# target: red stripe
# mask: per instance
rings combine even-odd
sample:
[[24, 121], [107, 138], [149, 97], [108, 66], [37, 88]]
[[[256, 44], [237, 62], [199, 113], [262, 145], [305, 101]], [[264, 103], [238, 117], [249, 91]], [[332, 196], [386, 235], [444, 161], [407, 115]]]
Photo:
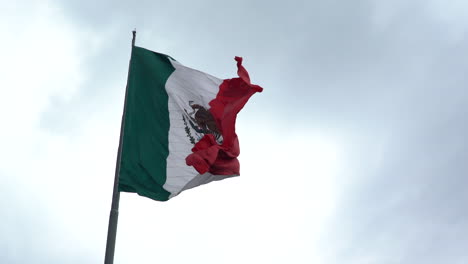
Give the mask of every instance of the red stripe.
[[224, 80], [215, 99], [212, 100], [209, 104], [211, 108], [209, 110], [213, 116], [220, 131], [223, 137], [223, 144], [219, 145], [212, 134], [205, 135], [199, 142], [197, 142], [192, 150], [193, 153], [186, 157], [186, 161], [187, 165], [192, 166], [201, 174], [209, 172], [215, 175], [238, 175], [240, 168], [239, 162], [237, 158], [240, 152], [239, 142], [235, 130], [235, 124], [237, 115], [247, 102], [252, 95], [263, 90], [260, 86], [251, 84], [248, 72], [242, 65], [242, 57], [236, 57], [239, 78], [235, 78]]

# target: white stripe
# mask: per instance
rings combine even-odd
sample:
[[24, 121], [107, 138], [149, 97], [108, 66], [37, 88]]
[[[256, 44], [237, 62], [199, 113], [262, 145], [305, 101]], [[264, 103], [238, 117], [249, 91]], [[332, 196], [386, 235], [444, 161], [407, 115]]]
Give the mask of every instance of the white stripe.
[[177, 195], [181, 192], [210, 182], [213, 181], [217, 181], [225, 179], [231, 177], [240, 176], [238, 175], [214, 175], [210, 173], [206, 173], [202, 175], [198, 174], [195, 178], [194, 176], [191, 181], [187, 182], [187, 183], [178, 193], [174, 193], [169, 196], [169, 198], [171, 198]]
[[170, 60], [175, 69], [166, 82], [166, 89], [169, 99], [168, 103], [170, 123], [169, 136], [169, 155], [167, 159], [167, 178], [163, 188], [171, 193], [171, 197], [175, 196], [184, 190], [215, 180], [223, 179], [230, 176], [216, 176], [209, 174], [201, 175], [192, 167], [186, 165], [185, 158], [190, 154], [193, 147], [185, 130], [185, 126], [182, 118], [185, 109], [189, 112], [193, 111], [188, 102], [192, 101], [196, 104], [203, 105], [206, 109], [210, 109], [208, 103], [216, 97], [222, 80], [207, 74], [184, 66], [177, 62]]

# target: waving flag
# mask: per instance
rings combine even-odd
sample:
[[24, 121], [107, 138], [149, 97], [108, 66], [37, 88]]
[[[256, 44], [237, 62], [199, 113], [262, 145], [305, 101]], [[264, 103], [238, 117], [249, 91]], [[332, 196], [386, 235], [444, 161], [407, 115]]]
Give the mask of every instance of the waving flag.
[[240, 152], [238, 139], [235, 130], [236, 116], [253, 94], [262, 91], [261, 87], [250, 83], [249, 75], [242, 65], [242, 58], [236, 57], [238, 72], [237, 78], [223, 80], [202, 72], [184, 66], [169, 56], [133, 46], [129, 75], [122, 146], [119, 180], [119, 191], [135, 192], [143, 196], [160, 201], [166, 201], [183, 191], [209, 182], [239, 175], [239, 163], [237, 158]]

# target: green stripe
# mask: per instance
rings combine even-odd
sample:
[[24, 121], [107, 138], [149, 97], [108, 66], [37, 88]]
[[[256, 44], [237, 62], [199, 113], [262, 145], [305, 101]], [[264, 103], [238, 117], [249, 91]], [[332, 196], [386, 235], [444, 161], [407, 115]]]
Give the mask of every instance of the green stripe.
[[169, 154], [168, 145], [169, 122], [168, 97], [165, 88], [166, 81], [175, 69], [169, 61], [168, 56], [137, 47], [133, 47], [129, 76], [123, 143], [119, 184], [119, 190], [126, 192], [135, 192], [143, 196], [160, 201], [168, 201], [170, 193], [162, 188], [166, 180], [166, 160]]

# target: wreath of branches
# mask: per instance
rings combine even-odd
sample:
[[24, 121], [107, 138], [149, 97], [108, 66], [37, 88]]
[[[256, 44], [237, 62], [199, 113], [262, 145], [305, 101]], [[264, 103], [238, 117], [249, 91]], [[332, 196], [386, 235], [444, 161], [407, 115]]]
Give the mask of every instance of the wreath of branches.
[[187, 135], [187, 136], [192, 144], [194, 145], [195, 143], [195, 139], [192, 135], [190, 131], [190, 128], [188, 126], [187, 121], [184, 114], [183, 116], [182, 114], [184, 124], [185, 126], [185, 131]]

